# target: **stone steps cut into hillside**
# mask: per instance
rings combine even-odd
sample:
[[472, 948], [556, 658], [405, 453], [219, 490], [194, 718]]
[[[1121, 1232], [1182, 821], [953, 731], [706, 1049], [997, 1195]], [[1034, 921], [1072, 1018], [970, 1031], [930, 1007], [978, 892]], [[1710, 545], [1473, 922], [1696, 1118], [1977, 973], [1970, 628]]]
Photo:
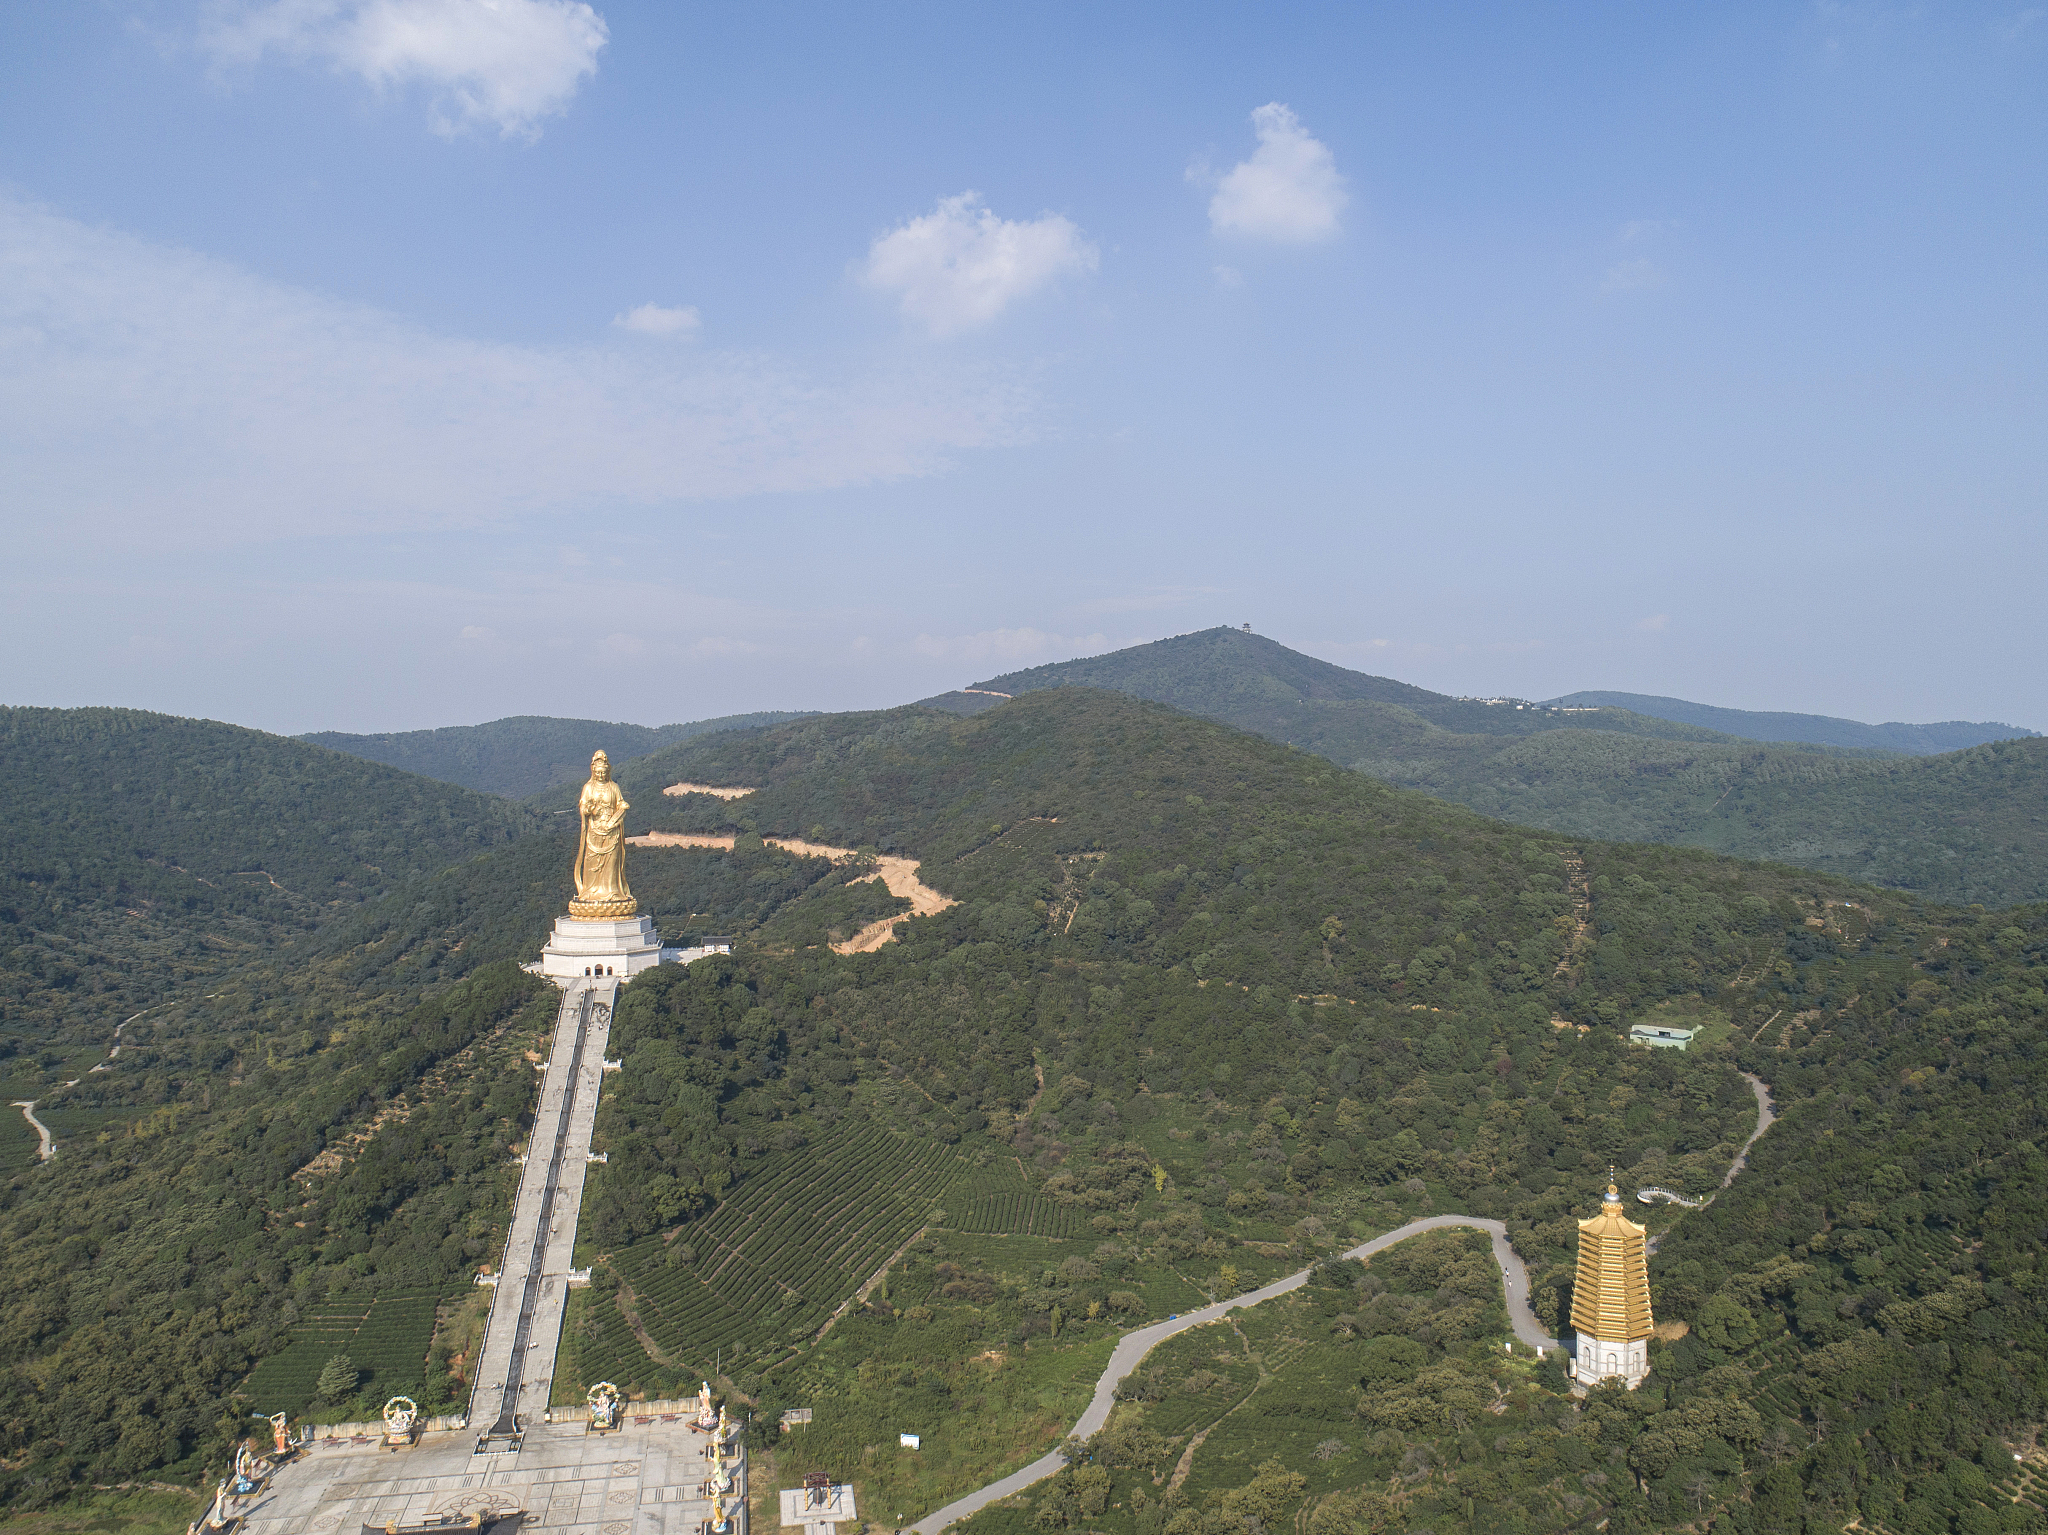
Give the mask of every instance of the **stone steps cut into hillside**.
[[617, 982], [577, 980], [564, 989], [485, 1339], [475, 1370], [469, 1422], [483, 1433], [478, 1448], [515, 1447], [519, 1433], [546, 1416], [565, 1301], [575, 1275], [571, 1264]]

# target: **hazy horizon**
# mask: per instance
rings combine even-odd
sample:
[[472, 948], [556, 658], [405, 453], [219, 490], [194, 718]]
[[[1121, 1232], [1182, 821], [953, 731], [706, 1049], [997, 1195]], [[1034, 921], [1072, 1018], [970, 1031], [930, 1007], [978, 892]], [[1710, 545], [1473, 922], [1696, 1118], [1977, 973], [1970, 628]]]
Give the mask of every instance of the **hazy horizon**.
[[[844, 706], [840, 708], [812, 705], [792, 705], [769, 701], [752, 708], [686, 715], [638, 718], [612, 715], [579, 714], [572, 710], [551, 716], [544, 711], [529, 709], [471, 719], [445, 719], [426, 724], [389, 727], [373, 726], [351, 728], [323, 725], [310, 726], [297, 730], [272, 732], [294, 736], [306, 736], [328, 733], [364, 736], [393, 735], [446, 728], [470, 728], [524, 716], [599, 720], [605, 723], [631, 725], [654, 729], [735, 715], [779, 711], [832, 713], [850, 709], [895, 707], [956, 689], [970, 687], [985, 677], [979, 675], [944, 687], [887, 702]], [[1893, 724], [1923, 725], [1964, 722], [1959, 715], [1940, 718], [1862, 720], [1853, 722], [1874, 726]], [[1679, 699], [1672, 695], [1638, 695], [1726, 709], [1746, 709], [1748, 705], [1721, 702], [1711, 699]], [[1577, 693], [1621, 690], [1569, 689], [1555, 694], [1511, 696], [1528, 698], [1533, 703], [1551, 698], [1565, 698]], [[1966, 723], [1997, 723], [2031, 731], [2036, 728], [2020, 721], [1983, 719]], [[1776, 710], [1763, 712], [1814, 716], [1823, 712], [1815, 710]], [[222, 721], [266, 730], [272, 728], [245, 720]], [[1492, 695], [1483, 693], [1467, 696], [1500, 696], [1497, 689]], [[136, 704], [113, 706], [143, 708], [149, 706]], [[1831, 718], [1852, 719], [1848, 716], [1825, 716]], [[1154, 641], [1173, 636], [1153, 636]], [[1132, 643], [1145, 644], [1151, 641], [1140, 640]], [[1087, 652], [1087, 656], [1106, 652]], [[1412, 679], [1396, 678], [1399, 682]]]

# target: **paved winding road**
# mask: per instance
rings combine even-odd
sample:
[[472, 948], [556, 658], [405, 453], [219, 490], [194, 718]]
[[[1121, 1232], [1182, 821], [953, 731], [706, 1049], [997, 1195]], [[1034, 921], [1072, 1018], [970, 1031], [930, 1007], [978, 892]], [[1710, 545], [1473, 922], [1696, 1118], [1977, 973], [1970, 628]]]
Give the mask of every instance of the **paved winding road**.
[[[1076, 1437], [1087, 1439], [1105, 1426], [1114, 1404], [1114, 1389], [1156, 1344], [1184, 1330], [1218, 1320], [1233, 1310], [1293, 1291], [1306, 1283], [1310, 1271], [1304, 1270], [1242, 1295], [1129, 1333], [1120, 1340], [1098, 1382], [1089, 1404], [1071, 1432]], [[1415, 1220], [1342, 1253], [1345, 1258], [1365, 1258], [1424, 1231], [1448, 1228], [1478, 1229], [1489, 1233], [1494, 1258], [1502, 1272], [1505, 1302], [1516, 1338], [1539, 1349], [1561, 1346], [1544, 1332], [1529, 1305], [1529, 1281], [1523, 1261], [1512, 1251], [1502, 1222], [1458, 1215], [1441, 1215]], [[944, 1528], [1059, 1471], [1065, 1463], [1056, 1449], [1013, 1473], [962, 1498], [909, 1526], [920, 1535], [938, 1535]], [[1748, 1152], [1775, 1120], [1768, 1087], [1759, 1078], [1743, 1072], [1757, 1100], [1760, 1122], [1724, 1177], [1723, 1187], [1729, 1187], [1746, 1164]]]
[[[1084, 1440], [1106, 1425], [1113, 1406], [1115, 1388], [1156, 1344], [1185, 1330], [1221, 1319], [1233, 1309], [1250, 1306], [1303, 1287], [1310, 1271], [1305, 1269], [1252, 1291], [1126, 1334], [1119, 1342], [1097, 1383], [1092, 1399], [1071, 1432]], [[1489, 1233], [1495, 1260], [1502, 1270], [1505, 1299], [1516, 1337], [1527, 1344], [1547, 1348], [1559, 1346], [1543, 1329], [1528, 1305], [1529, 1282], [1525, 1267], [1508, 1243], [1503, 1222], [1458, 1215], [1441, 1215], [1415, 1220], [1340, 1254], [1345, 1258], [1366, 1258], [1421, 1232], [1447, 1228], [1477, 1229]], [[944, 1528], [1059, 1471], [1064, 1463], [1057, 1450], [941, 1509], [908, 1527], [923, 1535], [937, 1535]]]

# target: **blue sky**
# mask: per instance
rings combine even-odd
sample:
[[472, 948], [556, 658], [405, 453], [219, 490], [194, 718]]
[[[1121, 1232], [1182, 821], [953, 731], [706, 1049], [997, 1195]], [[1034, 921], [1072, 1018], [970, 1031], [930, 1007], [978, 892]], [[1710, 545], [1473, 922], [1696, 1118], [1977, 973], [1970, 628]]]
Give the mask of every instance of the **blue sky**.
[[661, 722], [754, 708], [883, 706], [1009, 669], [1228, 621], [1344, 664], [1453, 692], [1640, 691], [1874, 719], [1993, 718], [2048, 729], [2044, 266], [2048, 12], [2037, 5], [737, 6], [518, 0], [31, 0], [10, 8], [0, 72], [0, 466], [7, 702], [132, 704], [289, 730], [406, 728], [537, 711]]

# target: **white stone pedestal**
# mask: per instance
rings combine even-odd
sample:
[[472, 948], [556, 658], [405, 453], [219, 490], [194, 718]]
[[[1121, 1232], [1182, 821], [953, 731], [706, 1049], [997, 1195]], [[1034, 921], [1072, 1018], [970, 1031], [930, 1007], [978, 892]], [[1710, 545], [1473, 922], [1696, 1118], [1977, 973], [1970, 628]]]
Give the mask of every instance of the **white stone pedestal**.
[[1575, 1344], [1574, 1357], [1567, 1362], [1567, 1371], [1575, 1383], [1574, 1390], [1581, 1393], [1607, 1379], [1621, 1379], [1629, 1391], [1636, 1390], [1648, 1374], [1646, 1339], [1614, 1341], [1600, 1339], [1590, 1334], [1574, 1333]]
[[626, 919], [582, 919], [566, 917], [557, 918], [551, 938], [541, 955], [541, 974], [555, 980], [607, 977], [623, 981], [678, 955], [679, 951], [662, 949], [653, 919], [645, 915]]

